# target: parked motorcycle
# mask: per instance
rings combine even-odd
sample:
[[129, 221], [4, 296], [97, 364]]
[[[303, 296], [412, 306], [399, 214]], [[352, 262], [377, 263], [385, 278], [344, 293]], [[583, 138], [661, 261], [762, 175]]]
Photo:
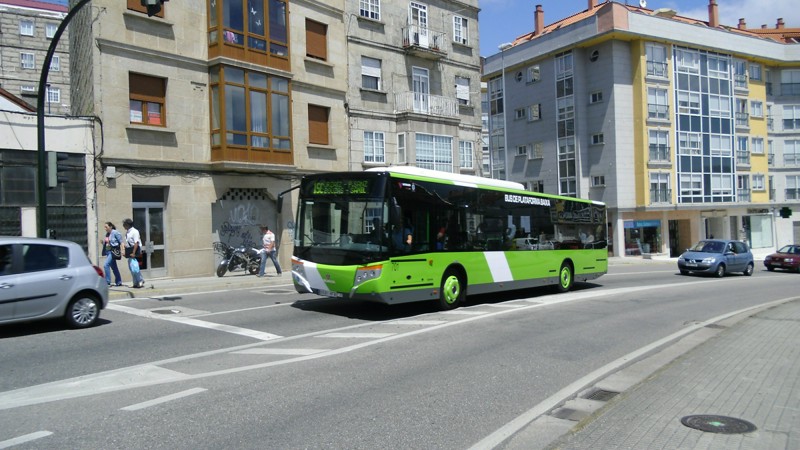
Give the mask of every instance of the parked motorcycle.
[[260, 257], [259, 250], [255, 248], [242, 246], [238, 247], [234, 247], [222, 242], [215, 242], [213, 245], [215, 252], [221, 256], [222, 258], [216, 269], [216, 273], [218, 277], [223, 277], [228, 271], [232, 272], [240, 269], [245, 270], [250, 274], [254, 275], [258, 273], [260, 268]]

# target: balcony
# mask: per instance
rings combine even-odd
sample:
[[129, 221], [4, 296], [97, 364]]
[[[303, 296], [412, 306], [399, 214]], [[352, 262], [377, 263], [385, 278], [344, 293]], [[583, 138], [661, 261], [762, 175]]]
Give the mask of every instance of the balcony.
[[646, 75], [649, 76], [661, 78], [668, 78], [668, 67], [667, 63], [663, 62], [647, 61], [646, 65], [647, 73]]
[[442, 58], [446, 55], [444, 47], [446, 40], [446, 36], [444, 32], [437, 32], [427, 28], [416, 25], [410, 25], [402, 29], [403, 47], [407, 54], [418, 56], [427, 59], [437, 60]]
[[746, 150], [737, 150], [736, 153], [736, 157], [737, 165], [742, 165], [749, 166], [751, 162], [750, 156], [750, 152]]
[[459, 118], [459, 108], [457, 99], [453, 98], [413, 92], [403, 92], [395, 95], [395, 113], [414, 113], [433, 116], [451, 118]]
[[652, 104], [648, 104], [648, 119], [663, 120], [669, 120], [669, 105]]
[[768, 155], [768, 165], [770, 166], [774, 166], [775, 155], [771, 153], [769, 154]]
[[742, 74], [735, 74], [734, 77], [734, 88], [737, 89], [742, 89], [746, 90], [748, 85], [747, 84], [747, 76]]
[[667, 204], [671, 203], [671, 189], [667, 188], [655, 188], [650, 190], [650, 204]]
[[737, 200], [738, 202], [747, 203], [751, 201], [751, 192], [748, 190], [741, 190], [737, 191]]
[[670, 163], [670, 147], [666, 145], [658, 144], [649, 144], [649, 162], [654, 163]]
[[735, 115], [735, 125], [736, 127], [740, 127], [749, 128], [749, 114], [745, 112], [736, 112]]
[[766, 119], [768, 131], [775, 131], [773, 130], [774, 126], [774, 119], [770, 117], [769, 117]]

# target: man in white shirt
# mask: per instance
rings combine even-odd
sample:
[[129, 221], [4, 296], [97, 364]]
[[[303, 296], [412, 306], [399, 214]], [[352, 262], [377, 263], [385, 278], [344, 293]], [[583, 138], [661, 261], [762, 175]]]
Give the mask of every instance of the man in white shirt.
[[277, 259], [277, 245], [274, 233], [265, 224], [260, 227], [263, 237], [262, 236], [263, 249], [261, 255], [260, 267], [258, 277], [264, 277], [267, 258], [271, 259], [276, 269], [278, 277], [282, 274], [282, 271], [279, 263]]
[[137, 258], [141, 255], [142, 244], [139, 231], [134, 227], [132, 219], [127, 218], [123, 220], [123, 226], [126, 230], [125, 250], [124, 254], [127, 259], [128, 257], [128, 263], [132, 276], [134, 288], [144, 288], [145, 282], [139, 266]]

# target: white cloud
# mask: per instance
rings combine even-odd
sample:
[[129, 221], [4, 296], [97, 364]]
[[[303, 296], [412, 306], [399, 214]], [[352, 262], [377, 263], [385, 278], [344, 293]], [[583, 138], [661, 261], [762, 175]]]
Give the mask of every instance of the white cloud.
[[[734, 27], [738, 24], [739, 18], [744, 18], [748, 28], [760, 28], [762, 24], [766, 24], [768, 28], [774, 28], [778, 18], [783, 18], [787, 27], [800, 27], [800, 22], [796, 13], [798, 4], [796, 0], [717, 0], [720, 24]], [[671, 8], [676, 9], [680, 15], [706, 21], [708, 20], [708, 4], [706, 0], [702, 6], [696, 6], [694, 0], [692, 8], [680, 8], [674, 4], [684, 2], [672, 2]], [[649, 3], [658, 3], [656, 0]]]

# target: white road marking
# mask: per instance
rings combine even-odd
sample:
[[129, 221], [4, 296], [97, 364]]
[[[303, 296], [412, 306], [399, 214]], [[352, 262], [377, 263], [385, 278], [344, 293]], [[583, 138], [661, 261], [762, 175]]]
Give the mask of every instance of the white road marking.
[[418, 325], [427, 326], [437, 325], [441, 324], [446, 323], [446, 321], [436, 320], [395, 320], [386, 323], [392, 325], [396, 324], [401, 325], [409, 325], [414, 326]]
[[141, 365], [68, 379], [14, 390], [0, 393], [0, 410], [54, 401], [81, 397], [94, 394], [118, 391], [118, 390], [189, 379], [189, 375], [152, 365]]
[[269, 305], [265, 305], [257, 307], [245, 308], [240, 309], [206, 313], [193, 316], [194, 317], [204, 317], [227, 314], [244, 312], [269, 308], [288, 306], [292, 306], [290, 302], [288, 303], [282, 303]]
[[208, 390], [203, 388], [195, 388], [165, 396], [148, 401], [121, 408], [121, 410], [128, 411], [134, 411], [144, 409], [153, 406], [199, 393]]
[[38, 439], [52, 435], [54, 433], [47, 431], [41, 431], [37, 432], [24, 435], [4, 441], [0, 441], [0, 449], [5, 449], [32, 441]]
[[322, 338], [355, 338], [376, 339], [380, 339], [392, 336], [397, 333], [340, 333], [329, 333], [316, 336]]
[[526, 306], [521, 304], [515, 303], [502, 303], [498, 304], [485, 304], [481, 306], [484, 306], [496, 308], [520, 308]]
[[270, 348], [254, 348], [231, 352], [233, 354], [238, 354], [277, 355], [283, 355], [300, 356], [311, 355], [322, 352], [329, 351], [329, 349], [299, 349], [277, 348]]
[[163, 320], [204, 328], [240, 335], [264, 341], [274, 340], [282, 337], [282, 336], [239, 327], [198, 320], [193, 318], [178, 316], [161, 315], [147, 310], [143, 310], [115, 304], [109, 304], [108, 308], [114, 310], [146, 318]]
[[480, 315], [487, 314], [487, 312], [483, 311], [472, 310], [464, 309], [455, 309], [457, 310], [444, 311], [440, 314], [449, 315]]

